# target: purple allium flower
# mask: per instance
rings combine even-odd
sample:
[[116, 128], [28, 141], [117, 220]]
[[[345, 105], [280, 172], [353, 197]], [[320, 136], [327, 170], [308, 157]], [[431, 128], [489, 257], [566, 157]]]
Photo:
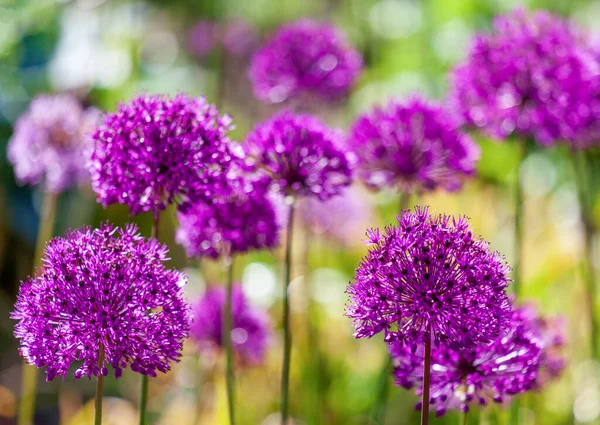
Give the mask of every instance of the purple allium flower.
[[196, 23], [189, 32], [187, 41], [188, 49], [197, 59], [202, 60], [216, 47], [218, 40], [218, 36], [219, 30], [216, 22], [208, 20], [203, 20]]
[[294, 97], [314, 96], [328, 101], [338, 99], [345, 95], [358, 77], [362, 67], [362, 57], [346, 40], [344, 35], [332, 25], [307, 19], [303, 19], [284, 26], [261, 48], [255, 54], [251, 62], [250, 75], [256, 96], [261, 100], [272, 103], [279, 103]]
[[143, 95], [124, 105], [120, 105], [118, 112], [107, 115], [103, 123], [93, 135], [95, 145], [88, 165], [92, 175], [92, 185], [99, 201], [105, 206], [115, 203], [126, 204], [134, 215], [152, 210], [155, 215], [167, 205], [176, 201], [185, 202], [199, 198], [208, 199], [212, 196], [211, 188], [224, 184], [230, 164], [235, 161], [227, 134], [231, 127], [229, 116], [221, 117], [216, 107], [206, 102], [204, 98], [193, 98], [181, 94], [173, 98], [157, 95], [151, 96]]
[[453, 76], [452, 103], [467, 123], [483, 129], [492, 136], [503, 139], [514, 133], [521, 137], [534, 139], [540, 145], [551, 145], [572, 134], [572, 119], [577, 120], [577, 107], [580, 91], [585, 89], [581, 83], [587, 72], [588, 65], [579, 52], [579, 38], [566, 21], [545, 11], [529, 12], [519, 9], [507, 15], [495, 18], [493, 33], [476, 36], [467, 59], [455, 69]]
[[408, 192], [432, 190], [440, 186], [447, 190], [456, 190], [460, 188], [464, 177], [473, 174], [480, 155], [480, 149], [467, 134], [461, 132], [455, 119], [443, 107], [414, 96], [412, 99], [404, 103], [391, 102], [386, 108], [376, 108], [369, 113], [358, 118], [353, 127], [349, 141], [357, 159], [358, 176], [370, 187], [379, 188], [386, 186], [398, 187], [404, 192]]
[[[107, 224], [98, 229], [85, 228], [68, 232], [64, 238], [56, 238], [47, 243], [42, 265], [33, 276], [22, 282], [12, 318], [17, 320], [15, 335], [21, 342], [20, 354], [31, 364], [39, 368], [46, 367], [48, 382], [59, 375], [66, 376], [72, 363], [78, 364], [75, 379], [108, 374], [106, 364], [112, 365], [117, 378], [128, 365], [133, 371], [152, 376], [156, 376], [156, 371], [167, 372], [170, 368], [169, 363], [179, 358], [183, 342], [189, 331], [189, 308], [183, 296], [183, 286], [187, 279], [181, 272], [165, 268], [168, 249], [155, 240], [144, 240], [134, 225], [119, 229]], [[102, 349], [106, 358], [100, 368], [98, 361]]]
[[99, 118], [99, 112], [93, 108], [84, 109], [80, 102], [74, 97], [69, 95], [41, 95], [33, 99], [28, 109], [17, 121], [13, 135], [8, 145], [8, 159], [13, 164], [16, 177], [19, 182], [36, 185], [42, 183], [46, 191], [61, 192], [75, 185], [89, 180], [89, 173], [85, 167], [84, 152], [90, 141], [87, 133]]
[[236, 56], [246, 57], [253, 52], [256, 47], [258, 40], [258, 35], [255, 26], [243, 19], [238, 18], [227, 23], [224, 28], [222, 38], [223, 47], [230, 53]]
[[[251, 306], [239, 284], [234, 284], [232, 298], [232, 326], [231, 337], [233, 349], [238, 355], [240, 362], [253, 364], [262, 362], [271, 335], [267, 313]], [[222, 326], [223, 307], [225, 302], [225, 287], [210, 287], [201, 298], [194, 303], [192, 309], [194, 316], [190, 336], [198, 345], [201, 351], [209, 352], [215, 349], [223, 349]]]
[[309, 115], [296, 115], [287, 110], [258, 125], [248, 136], [244, 144], [247, 164], [260, 170], [272, 179], [274, 188], [283, 195], [298, 196], [311, 196], [326, 200], [340, 193], [342, 188], [351, 184], [352, 174], [349, 160], [341, 146], [343, 136], [341, 132], [327, 127], [316, 118]]
[[317, 234], [325, 234], [345, 245], [350, 245], [361, 239], [362, 235], [357, 234], [367, 227], [368, 223], [372, 222], [373, 215], [370, 207], [365, 197], [365, 193], [357, 188], [352, 187], [342, 191], [340, 195], [323, 202], [313, 198], [309, 198], [303, 199], [298, 208], [299, 218]]
[[500, 335], [510, 317], [511, 305], [505, 291], [510, 281], [508, 277], [509, 269], [500, 254], [490, 251], [488, 243], [481, 239], [475, 238], [466, 217], [430, 216], [427, 208], [415, 207], [415, 213], [405, 210], [398, 219], [399, 225], [387, 227], [383, 233], [376, 229], [367, 231], [370, 247], [369, 253], [363, 258], [347, 291], [351, 295], [346, 314], [353, 320], [356, 329], [355, 338], [371, 337], [383, 330], [387, 343], [398, 341], [411, 348], [428, 342], [431, 338], [436, 345], [443, 343], [453, 347], [469, 347], [492, 341]]
[[225, 254], [229, 255], [246, 252], [253, 249], [267, 249], [276, 247], [279, 241], [279, 230], [280, 224], [273, 204], [266, 187], [260, 182], [254, 182], [242, 177], [237, 177], [230, 182], [228, 188], [213, 203], [198, 202], [190, 205], [178, 213], [179, 227], [176, 234], [176, 241], [184, 247], [188, 256], [192, 257], [199, 256], [209, 257], [214, 259]]
[[[527, 312], [522, 309], [514, 309], [507, 330], [491, 344], [480, 345], [474, 349], [459, 350], [450, 348], [447, 344], [442, 344], [432, 349], [431, 387], [430, 400], [431, 404], [436, 407], [438, 416], [445, 414], [448, 409], [460, 409], [466, 412], [471, 404], [487, 405], [491, 401], [502, 402], [504, 398], [534, 389], [539, 369], [543, 344], [540, 337], [540, 330]], [[423, 364], [422, 346], [415, 352], [398, 342], [389, 346], [395, 365], [394, 373], [397, 385], [410, 389], [417, 386], [417, 393], [422, 394]]]

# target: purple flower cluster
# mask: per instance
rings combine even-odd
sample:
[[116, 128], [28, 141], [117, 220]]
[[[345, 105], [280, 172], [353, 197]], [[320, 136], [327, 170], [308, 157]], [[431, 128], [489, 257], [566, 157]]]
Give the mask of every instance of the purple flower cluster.
[[182, 202], [211, 198], [216, 190], [226, 184], [226, 172], [235, 160], [227, 133], [232, 123], [228, 116], [220, 116], [217, 109], [202, 98], [192, 98], [182, 94], [172, 98], [165, 96], [140, 96], [128, 104], [119, 106], [118, 112], [108, 115], [93, 135], [95, 145], [88, 166], [92, 176], [92, 185], [99, 201], [105, 206], [115, 203], [126, 204], [133, 215], [149, 211], [156, 215], [169, 204], [178, 201]]
[[279, 229], [281, 224], [266, 186], [260, 182], [254, 182], [242, 177], [237, 177], [229, 182], [228, 188], [210, 204], [203, 202], [193, 203], [178, 213], [179, 227], [176, 234], [176, 241], [184, 247], [189, 257], [201, 256], [215, 259], [223, 255], [232, 255], [238, 253], [243, 253], [253, 249], [266, 249], [276, 247], [279, 241]]
[[[21, 342], [20, 354], [31, 364], [39, 368], [46, 367], [47, 381], [59, 375], [66, 376], [72, 363], [78, 364], [75, 379], [108, 374], [106, 365], [111, 364], [117, 378], [128, 365], [134, 371], [146, 375], [155, 376], [157, 371], [166, 372], [170, 369], [169, 362], [177, 360], [189, 330], [189, 308], [183, 296], [183, 286], [187, 279], [181, 272], [165, 268], [167, 248], [154, 240], [146, 240], [140, 236], [136, 227], [132, 225], [120, 230], [108, 224], [98, 229], [84, 228], [67, 233], [66, 237], [53, 239], [47, 244], [42, 265], [35, 275], [22, 282], [16, 305], [11, 317], [17, 320], [15, 335]], [[104, 363], [98, 364], [102, 352], [105, 357]]]
[[360, 55], [346, 40], [343, 34], [332, 25], [307, 19], [303, 19], [284, 26], [261, 48], [255, 54], [251, 62], [250, 75], [256, 96], [261, 100], [272, 103], [279, 103], [292, 98], [312, 96], [329, 101], [339, 99], [347, 93], [359, 75], [362, 67], [362, 60]]
[[397, 227], [387, 227], [383, 233], [376, 229], [366, 232], [371, 246], [369, 253], [363, 258], [347, 291], [351, 295], [346, 314], [353, 320], [356, 329], [355, 338], [371, 337], [383, 330], [385, 342], [392, 343], [398, 341], [412, 349], [431, 340], [437, 345], [444, 343], [454, 348], [474, 346], [492, 341], [500, 335], [510, 317], [511, 305], [505, 292], [510, 280], [508, 276], [509, 269], [504, 260], [497, 252], [492, 252], [484, 240], [475, 238], [465, 217], [430, 216], [427, 208], [415, 207], [415, 212], [403, 211]]
[[474, 41], [467, 59], [455, 69], [453, 76], [452, 103], [467, 123], [482, 128], [492, 136], [503, 139], [515, 134], [521, 137], [534, 139], [540, 145], [552, 145], [563, 139], [572, 140], [583, 119], [591, 113], [588, 102], [591, 66], [598, 66], [582, 50], [581, 39], [564, 20], [545, 11], [529, 12], [519, 9], [509, 14], [495, 19], [493, 33], [479, 35]]
[[296, 115], [288, 111], [284, 111], [258, 126], [248, 136], [244, 144], [247, 165], [258, 170], [271, 179], [273, 187], [285, 196], [300, 196], [315, 197], [321, 200], [326, 200], [340, 193], [343, 188], [351, 184], [352, 178], [351, 165], [349, 159], [342, 149], [342, 132], [328, 128], [315, 117], [308, 115]]
[[460, 188], [464, 177], [473, 174], [480, 154], [479, 148], [468, 135], [459, 130], [457, 121], [442, 107], [415, 96], [405, 103], [392, 102], [385, 108], [376, 108], [369, 113], [357, 118], [348, 141], [357, 158], [358, 175], [369, 187], [378, 188], [385, 186], [397, 188], [404, 192], [426, 191], [442, 187], [447, 190], [455, 190]]
[[[261, 362], [264, 356], [271, 335], [268, 318], [265, 312], [250, 305], [242, 289], [238, 284], [234, 284], [232, 298], [232, 325], [231, 338], [233, 350], [237, 353], [240, 362], [253, 364]], [[198, 345], [201, 351], [206, 352], [223, 348], [222, 322], [225, 299], [225, 287], [210, 287], [203, 296], [194, 303], [192, 308], [194, 319], [191, 330], [190, 336]]]
[[[491, 344], [481, 345], [472, 350], [453, 349], [448, 344], [442, 344], [432, 349], [432, 364], [430, 403], [436, 407], [438, 417], [444, 414], [450, 409], [460, 409], [465, 412], [469, 410], [469, 406], [474, 403], [486, 405], [491, 401], [502, 402], [506, 397], [525, 392], [535, 387], [542, 359], [544, 345], [539, 327], [526, 309], [514, 309], [507, 330]], [[408, 389], [418, 387], [417, 393], [421, 394], [423, 382], [423, 357], [422, 348], [414, 352], [399, 342], [389, 347], [395, 366], [394, 373], [397, 384]]]
[[13, 135], [8, 145], [8, 159], [13, 164], [16, 177], [19, 182], [36, 185], [42, 183], [46, 191], [61, 192], [75, 185], [89, 180], [89, 174], [85, 167], [84, 152], [90, 141], [87, 133], [99, 118], [99, 112], [93, 108], [85, 109], [76, 98], [69, 95], [41, 95], [33, 99], [28, 109], [17, 121]]

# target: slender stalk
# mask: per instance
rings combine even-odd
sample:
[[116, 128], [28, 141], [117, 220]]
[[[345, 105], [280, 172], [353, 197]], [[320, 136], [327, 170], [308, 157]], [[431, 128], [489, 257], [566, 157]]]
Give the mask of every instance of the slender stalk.
[[593, 257], [594, 229], [588, 183], [586, 180], [588, 170], [584, 152], [575, 152], [572, 157], [573, 161], [575, 180], [577, 191], [580, 210], [580, 215], [584, 233], [584, 239], [583, 252], [584, 258], [583, 271], [587, 294], [586, 298], [591, 332], [591, 352], [594, 359], [598, 359], [598, 338], [599, 334], [598, 325], [596, 314], [596, 303], [597, 293], [594, 274]]
[[[57, 193], [49, 192], [45, 192], [43, 198], [41, 211], [39, 221], [39, 226], [34, 257], [34, 269], [40, 266], [46, 242], [51, 238], [54, 227], [58, 197]], [[18, 425], [32, 425], [35, 409], [35, 405], [37, 386], [37, 379], [38, 373], [36, 367], [23, 363], [22, 371], [21, 392], [21, 399], [19, 407]]]
[[223, 312], [223, 340], [226, 356], [226, 387], [228, 402], [228, 412], [231, 425], [235, 424], [235, 407], [234, 362], [231, 335], [233, 318], [232, 317], [233, 277], [233, 258], [229, 255], [224, 258], [227, 277], [227, 287], [225, 304]]
[[[103, 389], [104, 377], [101, 372], [97, 378], [95, 400], [95, 416], [94, 425], [101, 425], [102, 421], [102, 409]], [[104, 345], [100, 342], [100, 346], [98, 362], [98, 368], [102, 369], [104, 361], [105, 356]]]
[[[389, 387], [388, 382], [389, 377], [392, 372], [392, 364], [393, 362], [391, 356], [386, 354], [387, 358], [384, 365], [381, 370], [378, 382], [377, 396], [375, 401], [375, 405], [373, 408], [372, 417], [375, 424], [380, 425], [384, 424], [386, 407]], [[399, 200], [399, 215], [403, 211], [409, 209], [410, 192], [401, 192]]]
[[515, 253], [513, 263], [513, 286], [515, 295], [518, 297], [520, 293], [520, 289], [522, 282], [522, 272], [521, 267], [522, 261], [523, 229], [523, 196], [521, 184], [521, 167], [527, 153], [527, 141], [520, 139], [517, 143], [518, 154], [515, 174], [514, 191], [514, 212], [515, 216], [514, 223], [514, 251]]
[[462, 418], [462, 425], [467, 425], [468, 423], [468, 411], [464, 412], [463, 411]]
[[292, 342], [290, 324], [289, 286], [291, 277], [292, 247], [294, 208], [294, 201], [292, 200], [289, 209], [287, 228], [286, 247], [284, 269], [283, 302], [283, 310], [284, 346], [281, 386], [281, 425], [287, 425], [288, 414], [289, 380], [291, 356], [291, 346]]
[[[141, 379], [139, 408], [140, 414], [139, 421], [139, 425], [146, 425], [146, 415], [147, 407], [148, 391], [149, 379], [147, 375], [142, 375]], [[160, 217], [157, 212], [154, 216], [151, 231], [151, 237], [157, 240], [159, 239], [159, 231]]]
[[431, 337], [430, 335], [425, 344], [424, 360], [423, 379], [423, 391], [422, 395], [421, 418], [421, 425], [428, 425], [429, 421], [430, 384], [431, 364]]

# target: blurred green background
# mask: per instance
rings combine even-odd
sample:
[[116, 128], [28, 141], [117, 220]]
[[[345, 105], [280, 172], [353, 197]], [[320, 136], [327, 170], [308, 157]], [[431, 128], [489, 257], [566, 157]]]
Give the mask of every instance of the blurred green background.
[[[364, 55], [365, 71], [349, 99], [343, 104], [317, 111], [327, 123], [347, 129], [355, 115], [376, 103], [418, 92], [442, 99], [447, 89], [447, 71], [464, 56], [473, 33], [489, 29], [493, 16], [517, 7], [544, 8], [569, 17], [592, 31], [600, 29], [600, 2], [555, 0], [523, 2], [496, 0], [162, 0], [140, 1], [110, 0], [0, 0], [0, 424], [14, 424], [21, 366], [9, 316], [19, 283], [31, 270], [41, 196], [35, 189], [17, 186], [6, 158], [6, 147], [14, 121], [38, 92], [70, 91], [78, 94], [85, 102], [110, 111], [139, 92], [204, 94], [235, 118], [234, 138], [242, 139], [252, 126], [279, 108], [261, 105], [254, 99], [247, 76], [248, 56], [225, 53], [217, 46], [201, 59], [189, 52], [189, 31], [198, 21], [207, 20], [225, 24], [242, 19], [255, 26], [259, 41], [283, 22], [306, 16], [330, 20], [342, 28]], [[361, 197], [362, 218], [348, 222], [334, 214], [329, 229], [299, 225], [294, 248], [292, 295], [294, 346], [292, 365], [291, 413], [296, 424], [358, 425], [373, 423], [373, 407], [380, 391], [380, 371], [387, 358], [381, 335], [371, 340], [353, 340], [351, 322], [344, 316], [345, 288], [366, 249], [361, 241], [366, 227], [391, 224], [398, 211], [399, 194], [391, 192], [372, 194], [356, 185]], [[541, 393], [522, 396], [518, 423], [548, 425], [600, 422], [600, 364], [590, 361], [581, 266], [582, 233], [569, 153], [564, 148], [542, 149], [534, 147], [522, 167], [526, 203], [523, 299], [535, 301], [543, 313], [563, 313], [568, 319], [567, 371]], [[475, 229], [511, 261], [513, 217], [512, 190], [517, 151], [513, 143], [500, 144], [476, 135], [483, 149], [478, 175], [457, 194], [435, 193], [410, 202], [430, 205], [434, 212], [470, 215]], [[277, 425], [282, 344], [281, 331], [281, 252], [250, 254], [237, 261], [235, 271], [253, 301], [269, 310], [276, 333], [265, 364], [238, 372], [238, 416], [240, 425]], [[222, 359], [199, 358], [190, 342], [181, 363], [170, 373], [151, 381], [149, 406], [154, 423], [165, 425], [226, 424]], [[36, 424], [91, 424], [94, 381], [68, 379], [40, 383]], [[109, 220], [117, 224], [136, 221], [146, 235], [150, 230], [150, 216], [129, 217], [125, 207], [98, 207], [89, 186], [60, 196], [56, 236], [69, 228]], [[169, 209], [161, 223], [161, 238], [171, 247], [172, 266], [185, 269], [190, 277], [188, 293], [192, 300], [208, 283], [222, 280], [220, 265], [188, 260], [173, 240], [175, 225], [174, 211]], [[106, 378], [106, 424], [136, 424], [138, 375], [127, 372], [122, 379]], [[418, 424], [414, 394], [392, 386], [389, 376], [385, 424]], [[470, 414], [471, 423], [507, 423], [501, 408], [489, 407], [484, 414]], [[433, 423], [458, 424], [460, 415], [451, 413]], [[344, 241], [331, 235], [344, 231]], [[600, 204], [595, 207], [596, 221], [600, 215]]]

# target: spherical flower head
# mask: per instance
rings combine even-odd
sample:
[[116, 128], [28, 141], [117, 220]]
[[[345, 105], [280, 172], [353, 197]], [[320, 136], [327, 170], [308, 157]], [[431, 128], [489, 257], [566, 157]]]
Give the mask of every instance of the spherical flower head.
[[127, 205], [133, 215], [150, 211], [155, 215], [167, 205], [177, 201], [185, 202], [199, 198], [210, 199], [212, 195], [211, 189], [219, 187], [226, 178], [226, 173], [234, 159], [227, 133], [231, 126], [231, 120], [226, 116], [220, 116], [218, 110], [202, 98], [194, 98], [181, 94], [173, 98], [159, 95], [137, 97], [128, 104], [120, 105], [117, 112], [106, 116], [103, 123], [93, 134], [94, 145], [88, 165], [92, 176], [92, 185], [99, 201], [105, 206], [116, 203]]
[[316, 234], [323, 234], [346, 246], [350, 246], [363, 236], [356, 234], [372, 222], [373, 214], [368, 202], [365, 201], [365, 193], [357, 188], [352, 187], [343, 190], [340, 195], [323, 202], [313, 198], [303, 199], [298, 208], [299, 218]]
[[258, 35], [256, 27], [249, 22], [240, 18], [228, 21], [223, 30], [222, 44], [226, 51], [235, 56], [242, 57], [246, 57], [254, 51], [258, 42]]
[[133, 371], [156, 377], [156, 371], [167, 372], [170, 368], [170, 362], [178, 359], [189, 328], [189, 309], [183, 295], [183, 286], [187, 279], [182, 273], [165, 267], [167, 248], [153, 239], [146, 240], [140, 236], [136, 227], [132, 225], [120, 230], [108, 224], [98, 229], [84, 228], [68, 232], [64, 238], [56, 238], [47, 243], [42, 264], [34, 276], [22, 282], [12, 318], [18, 320], [14, 333], [21, 343], [20, 353], [30, 364], [40, 368], [45, 367], [48, 381], [59, 375], [66, 376], [72, 363], [77, 364], [75, 378], [108, 375], [107, 365], [111, 365], [117, 378], [128, 365]]
[[417, 192], [428, 191], [441, 187], [447, 190], [456, 190], [460, 188], [465, 177], [474, 174], [476, 165], [480, 155], [480, 149], [468, 135], [460, 131], [458, 124], [454, 117], [441, 106], [418, 97], [414, 97], [405, 103], [391, 102], [384, 108], [377, 107], [370, 112], [359, 117], [354, 124], [349, 139], [350, 145], [356, 156], [358, 176], [370, 187], [378, 189], [387, 186], [398, 188], [404, 192]]
[[[271, 335], [267, 313], [250, 305], [240, 285], [234, 283], [232, 298], [232, 326], [231, 337], [233, 349], [242, 363], [249, 364], [259, 363], [263, 360]], [[223, 349], [223, 340], [222, 327], [223, 309], [226, 295], [224, 287], [210, 287], [201, 298], [193, 304], [194, 319], [191, 331], [191, 338], [197, 343], [200, 350], [205, 353]]]
[[[521, 309], [515, 309], [505, 332], [492, 343], [478, 346], [474, 350], [454, 349], [446, 344], [442, 344], [432, 349], [430, 402], [436, 409], [439, 417], [451, 409], [460, 409], [465, 412], [475, 403], [484, 406], [492, 401], [501, 402], [508, 396], [512, 396], [533, 389], [538, 375], [542, 353], [542, 343], [536, 321], [532, 321], [530, 315]], [[389, 348], [395, 364], [394, 373], [396, 384], [408, 388], [417, 387], [417, 393], [422, 393], [423, 377], [423, 352], [421, 347], [414, 352], [400, 343], [394, 343]]]
[[587, 72], [588, 65], [578, 52], [579, 39], [566, 21], [545, 11], [529, 12], [519, 9], [507, 15], [495, 18], [492, 33], [477, 36], [472, 45], [467, 59], [454, 70], [451, 97], [454, 108], [459, 111], [466, 123], [481, 128], [494, 137], [504, 140], [512, 134], [535, 140], [538, 144], [546, 146], [568, 137], [572, 132], [573, 119], [577, 120], [577, 99], [585, 88], [581, 83]]
[[356, 329], [355, 338], [371, 337], [380, 332], [384, 332], [384, 340], [389, 343], [398, 341], [412, 348], [432, 340], [436, 344], [444, 343], [454, 347], [471, 347], [492, 341], [500, 335], [510, 316], [511, 307], [506, 292], [509, 269], [504, 260], [497, 252], [492, 252], [485, 240], [475, 238], [466, 217], [430, 216], [427, 208], [415, 207], [415, 212], [403, 211], [396, 227], [389, 226], [382, 233], [378, 229], [367, 231], [370, 246], [369, 253], [363, 258], [347, 291], [351, 295], [346, 314], [353, 320]]
[[250, 78], [254, 87], [254, 92], [258, 99], [271, 103], [279, 103], [292, 98], [315, 97], [327, 101], [334, 101], [346, 95], [361, 72], [362, 59], [358, 51], [347, 42], [344, 35], [332, 25], [307, 19], [302, 19], [280, 28], [255, 54], [251, 61]]
[[188, 34], [188, 49], [192, 55], [194, 55], [197, 59], [202, 60], [206, 58], [215, 47], [218, 41], [218, 36], [219, 30], [216, 22], [208, 20], [201, 20], [194, 25]]
[[237, 177], [230, 182], [227, 190], [211, 203], [199, 202], [190, 205], [178, 213], [179, 228], [176, 233], [176, 241], [184, 247], [189, 257], [207, 257], [215, 259], [221, 256], [243, 253], [253, 250], [275, 248], [279, 242], [279, 236], [280, 222], [271, 198], [265, 185], [260, 182], [255, 182], [243, 177]]
[[330, 129], [313, 116], [301, 114], [297, 115], [286, 110], [257, 126], [248, 136], [244, 144], [247, 165], [257, 169], [272, 180], [273, 186], [277, 191], [287, 196], [315, 197], [321, 200], [326, 200], [340, 193], [343, 188], [351, 184], [352, 176], [350, 161], [342, 147], [342, 132]]
[[8, 159], [12, 163], [17, 180], [22, 184], [43, 185], [45, 190], [57, 193], [89, 180], [89, 174], [84, 165], [84, 151], [90, 140], [87, 134], [99, 118], [99, 112], [93, 108], [85, 109], [75, 97], [66, 95], [41, 95], [33, 99], [28, 109], [17, 121], [13, 135], [8, 145]]

